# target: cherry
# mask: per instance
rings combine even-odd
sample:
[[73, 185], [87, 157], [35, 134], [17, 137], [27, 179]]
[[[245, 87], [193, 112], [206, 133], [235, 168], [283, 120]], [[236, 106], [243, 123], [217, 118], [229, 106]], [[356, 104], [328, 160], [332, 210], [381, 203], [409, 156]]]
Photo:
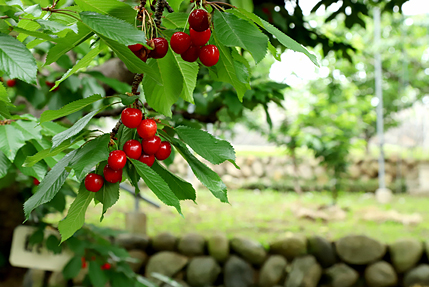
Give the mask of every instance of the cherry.
[[149, 54], [147, 49], [144, 46], [143, 48], [137, 51], [133, 52], [139, 59], [145, 62], [146, 62]]
[[143, 139], [142, 143], [142, 147], [145, 154], [151, 155], [155, 154], [158, 150], [160, 146], [161, 142], [161, 138], [155, 135], [151, 138], [147, 139]]
[[160, 160], [164, 160], [168, 158], [170, 156], [171, 152], [171, 145], [170, 143], [166, 141], [162, 141], [157, 152], [155, 154], [156, 159]]
[[208, 29], [209, 27], [209, 22], [208, 15], [207, 11], [206, 11], [202, 9], [196, 9], [191, 12], [188, 18], [188, 20], [190, 27], [191, 28], [198, 32], [202, 32]]
[[155, 121], [152, 119], [145, 119], [141, 121], [137, 128], [137, 132], [142, 139], [147, 139], [153, 137], [156, 133], [157, 129], [157, 125]]
[[191, 28], [190, 29], [190, 36], [192, 40], [193, 44], [194, 44], [198, 46], [202, 46], [206, 44], [209, 40], [211, 36], [211, 30], [210, 28], [202, 32], [198, 32]]
[[111, 269], [111, 264], [109, 263], [104, 263], [101, 267], [100, 266], [101, 270], [107, 270]]
[[108, 164], [112, 170], [119, 170], [123, 169], [125, 165], [127, 160], [125, 152], [121, 150], [115, 150], [111, 152], [110, 153], [108, 159]]
[[[54, 82], [46, 81], [45, 80], [45, 84], [50, 88], [52, 88], [56, 85], [55, 84]], [[58, 90], [59, 88], [59, 86], [57, 87], [53, 90], [53, 92]]]
[[172, 35], [172, 36], [170, 40], [170, 45], [172, 49], [175, 53], [180, 54], [184, 53], [190, 46], [192, 42], [191, 40], [191, 36], [183, 32], [177, 32]]
[[191, 44], [191, 46], [185, 52], [181, 54], [182, 59], [188, 62], [194, 62], [198, 59], [200, 51], [200, 47], [193, 44]]
[[85, 257], [81, 257], [81, 261], [82, 263], [81, 268], [83, 269], [87, 267], [87, 263], [85, 259]]
[[159, 59], [164, 57], [167, 54], [168, 50], [168, 42], [165, 38], [157, 37], [159, 38], [155, 38], [151, 41], [154, 43], [154, 49], [149, 52], [149, 57], [151, 57], [155, 59]]
[[103, 173], [105, 180], [111, 183], [116, 183], [122, 180], [122, 169], [120, 170], [114, 170], [107, 165], [106, 165], [103, 170]]
[[218, 48], [214, 45], [207, 45], [202, 48], [199, 55], [199, 58], [202, 63], [203, 64], [208, 67], [210, 67], [214, 65], [218, 62], [219, 58], [219, 52]]
[[36, 187], [37, 186], [41, 183], [40, 182], [37, 178], [33, 178], [33, 183]]
[[151, 155], [145, 154], [143, 153], [138, 160], [143, 163], [144, 163], [150, 167], [152, 166], [155, 160], [155, 156], [153, 154]]
[[8, 87], [14, 87], [16, 84], [16, 80], [14, 79], [8, 79], [6, 83]]
[[93, 173], [89, 173], [86, 177], [84, 182], [85, 188], [89, 191], [94, 192], [98, 192], [102, 187], [104, 183], [104, 181], [103, 177], [97, 174]]
[[121, 120], [124, 125], [129, 128], [137, 128], [142, 120], [142, 111], [138, 109], [132, 108], [126, 108], [122, 111], [121, 116]]
[[142, 147], [140, 142], [136, 140], [132, 139], [126, 142], [123, 147], [123, 150], [128, 157], [134, 159], [138, 159], [141, 155], [142, 151]]
[[142, 49], [143, 47], [143, 45], [141, 44], [137, 44], [139, 43], [132, 45], [128, 45], [128, 47], [132, 52], [136, 52]]

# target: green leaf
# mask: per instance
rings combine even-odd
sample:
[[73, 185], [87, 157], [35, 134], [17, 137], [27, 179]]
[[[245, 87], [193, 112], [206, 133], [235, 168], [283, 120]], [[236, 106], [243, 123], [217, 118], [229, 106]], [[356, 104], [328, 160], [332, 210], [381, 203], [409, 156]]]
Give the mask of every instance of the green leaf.
[[12, 165], [12, 164], [8, 159], [5, 154], [1, 151], [0, 152], [0, 179], [7, 175], [8, 171], [8, 170]]
[[[163, 25], [168, 29], [179, 29], [185, 27], [189, 14], [184, 12], [173, 12], [175, 13], [170, 13], [166, 15], [162, 22]], [[171, 3], [171, 1], [168, 2]]]
[[274, 36], [275, 36], [278, 41], [287, 48], [291, 49], [291, 50], [303, 53], [318, 67], [320, 67], [317, 58], [314, 54], [309, 52], [307, 49], [297, 42], [283, 33], [275, 27], [269, 23], [252, 13], [250, 13], [243, 9], [231, 9], [227, 11], [240, 17], [249, 19]]
[[245, 10], [249, 12], [253, 12], [254, 7], [253, 2], [252, 0], [230, 0], [231, 4], [239, 8], [243, 8]]
[[29, 50], [19, 41], [13, 37], [5, 34], [0, 33], [0, 60], [0, 70], [8, 74], [10, 78], [17, 78], [27, 83], [36, 84], [37, 67], [36, 62], [33, 56]]
[[104, 273], [101, 269], [101, 266], [95, 261], [90, 261], [89, 264], [89, 272], [88, 272], [90, 280], [92, 284], [92, 286], [97, 287], [104, 287], [106, 284], [108, 280], [108, 279]]
[[199, 66], [197, 62], [188, 62], [183, 60], [179, 54], [173, 53], [177, 65], [183, 77], [183, 88], [180, 97], [186, 101], [194, 104], [193, 92], [196, 86], [198, 72]]
[[228, 203], [227, 193], [227, 189], [225, 185], [222, 181], [218, 174], [217, 174], [209, 168], [203, 163], [198, 160], [188, 149], [184, 143], [177, 139], [170, 137], [163, 132], [160, 133], [166, 136], [188, 163], [193, 171], [195, 175], [200, 181], [200, 182], [210, 190], [214, 196], [223, 202]]
[[24, 204], [24, 211], [27, 220], [29, 218], [30, 214], [34, 209], [43, 204], [50, 201], [57, 194], [61, 187], [64, 183], [69, 173], [65, 168], [67, 167], [75, 155], [77, 151], [73, 151], [68, 154], [55, 165], [48, 173], [40, 184], [36, 193], [29, 198]]
[[161, 59], [151, 59], [148, 61], [151, 68], [158, 73], [159, 77], [161, 80], [160, 84], [157, 83], [146, 77], [143, 78], [143, 88], [145, 97], [149, 106], [168, 117], [172, 116], [171, 108], [181, 95], [183, 87], [183, 78], [175, 57], [173, 56], [173, 52], [169, 49], [167, 55]]
[[134, 286], [134, 282], [133, 279], [128, 278], [124, 273], [111, 273], [111, 286], [114, 287], [121, 287], [128, 286], [132, 287]]
[[24, 12], [30, 14], [36, 18], [40, 17], [42, 14], [42, 9], [39, 3], [34, 5], [30, 6], [25, 9]]
[[68, 32], [65, 37], [56, 39], [56, 41], [58, 44], [51, 48], [48, 53], [44, 66], [49, 65], [57, 61], [60, 57], [80, 44], [90, 38], [93, 34], [92, 30], [84, 24], [80, 22], [77, 22], [78, 32], [80, 33], [76, 34], [72, 31]]
[[62, 274], [63, 272], [64, 279], [68, 280], [71, 279], [76, 278], [80, 271], [82, 266], [82, 263], [81, 256], [77, 255], [79, 256], [74, 256], [66, 265], [63, 269]]
[[227, 160], [235, 163], [235, 152], [233, 147], [228, 141], [217, 138], [213, 136], [209, 133], [205, 131], [192, 128], [184, 126], [179, 126], [174, 129], [181, 139], [188, 145], [198, 154], [213, 164], [219, 164]]
[[109, 150], [108, 145], [110, 141], [110, 134], [105, 134], [88, 142], [78, 150], [76, 155], [73, 160], [70, 166], [75, 172], [77, 179], [81, 181], [86, 174], [97, 164], [102, 161], [108, 158], [109, 154]]
[[90, 97], [72, 102], [64, 106], [58, 110], [48, 110], [44, 112], [41, 114], [39, 123], [42, 123], [54, 120], [68, 115], [78, 111], [91, 104], [102, 99], [103, 99], [101, 95], [92, 95]]
[[100, 14], [108, 14], [112, 16], [126, 21], [132, 24], [134, 24], [136, 16], [137, 11], [135, 10], [129, 5], [120, 1], [114, 0], [75, 0], [75, 3], [84, 11], [91, 11], [96, 12]]
[[16, 26], [12, 28], [14, 31], [20, 33], [21, 36], [23, 34], [35, 37], [41, 39], [53, 42], [57, 42], [57, 38], [53, 38], [51, 37], [47, 34], [41, 32], [28, 30]]
[[118, 146], [120, 150], [123, 150], [123, 147], [126, 142], [131, 139], [133, 139], [133, 136], [136, 130], [137, 129], [132, 129], [127, 127], [123, 125], [121, 125], [119, 129], [117, 134], [118, 142]]
[[104, 36], [120, 43], [124, 45], [130, 45], [134, 44], [139, 43], [149, 48], [146, 42], [146, 37], [144, 32], [135, 28], [134, 26], [129, 23], [117, 18], [93, 12], [81, 12], [80, 15], [82, 22], [92, 29], [96, 33]]
[[9, 98], [6, 90], [2, 82], [0, 82], [0, 101], [7, 102], [5, 103], [10, 103], [10, 99]]
[[62, 252], [62, 248], [60, 245], [59, 247], [60, 241], [56, 236], [52, 234], [52, 235], [49, 236], [46, 241], [46, 248], [51, 251], [55, 254], [59, 254]]
[[32, 121], [28, 121], [18, 120], [19, 121], [12, 122], [11, 125], [12, 126], [17, 130], [21, 131], [22, 134], [25, 141], [28, 141], [32, 139], [36, 139], [40, 140], [42, 138], [41, 133], [41, 127], [37, 125], [37, 123]]
[[1, 104], [0, 107], [0, 115], [7, 119], [12, 117], [7, 106], [5, 104]]
[[132, 186], [134, 186], [135, 190], [135, 193], [138, 194], [140, 190], [138, 184], [140, 180], [140, 177], [133, 165], [129, 162], [127, 162], [127, 163], [123, 170], [123, 177], [128, 178], [128, 179]]
[[17, 153], [14, 163], [17, 168], [25, 175], [37, 178], [39, 180], [43, 179], [47, 171], [47, 167], [45, 163], [43, 162], [39, 162], [34, 165], [31, 167], [24, 167], [23, 164], [27, 157], [33, 155], [37, 153], [37, 151], [32, 144], [28, 143], [20, 149]]
[[161, 165], [156, 160], [151, 168], [160, 175], [174, 193], [179, 200], [191, 200], [196, 201], [196, 192], [192, 185], [188, 182], [183, 179], [172, 173]]
[[16, 130], [16, 128], [11, 125], [0, 125], [0, 149], [6, 156], [9, 160], [13, 162], [17, 152], [21, 147], [25, 145], [25, 140], [24, 136], [20, 130]]
[[277, 61], [281, 61], [281, 54], [279, 53], [278, 52], [276, 48], [270, 43], [272, 42], [269, 42], [268, 45], [268, 49], [272, 55]]
[[67, 215], [64, 219], [60, 221], [58, 225], [58, 229], [61, 235], [61, 243], [69, 238], [78, 230], [82, 227], [85, 221], [85, 214], [88, 207], [90, 203], [93, 199], [96, 193], [86, 190], [83, 181], [80, 186], [79, 191], [77, 196], [71, 205]]
[[106, 37], [100, 35], [100, 37], [115, 53], [124, 63], [126, 65], [130, 72], [135, 73], [143, 73], [146, 79], [148, 77], [160, 84], [162, 81], [159, 74], [154, 69], [144, 62], [137, 57], [128, 47]]
[[99, 46], [97, 46], [91, 50], [81, 59], [70, 69], [58, 80], [55, 82], [55, 86], [51, 88], [51, 91], [58, 87], [60, 83], [61, 83], [70, 76], [75, 73], [91, 64], [95, 57], [99, 54], [101, 50]]
[[[117, 92], [123, 94], [124, 94], [131, 91], [131, 86], [126, 83], [120, 81], [116, 79], [107, 77], [102, 74], [101, 72], [95, 71], [88, 71], [84, 73], [90, 75], [94, 78], [106, 84], [112, 88]], [[123, 104], [126, 105], [130, 105], [128, 104]]]
[[41, 26], [41, 27], [44, 31], [55, 33], [53, 34], [59, 33], [66, 29], [68, 29], [72, 30], [76, 34], [78, 33], [77, 26], [75, 25], [68, 26], [63, 24], [56, 21], [52, 21], [40, 19], [35, 21]]
[[56, 135], [52, 138], [52, 146], [51, 151], [55, 149], [57, 147], [64, 141], [76, 135], [85, 128], [94, 115], [99, 112], [99, 110], [95, 110], [88, 114], [83, 117], [75, 123], [72, 127], [68, 129], [63, 132]]
[[120, 97], [121, 99], [122, 104], [126, 106], [130, 105], [135, 102], [135, 100], [139, 99], [139, 96], [137, 95], [132, 96], [124, 95], [118, 95], [119, 99]]
[[239, 18], [233, 14], [215, 11], [213, 20], [214, 26], [214, 32], [219, 42], [228, 47], [235, 47], [237, 46], [247, 50], [251, 53], [256, 63], [260, 62], [265, 56], [267, 52], [268, 37], [264, 34], [256, 27], [247, 21]]
[[181, 215], [181, 209], [179, 200], [164, 180], [155, 172], [151, 168], [145, 164], [137, 160], [130, 159], [135, 168], [137, 172], [145, 182], [146, 184], [163, 203], [170, 206], [174, 206]]
[[100, 190], [96, 193], [95, 198], [103, 204], [103, 208], [102, 213], [100, 220], [100, 223], [104, 218], [104, 214], [106, 213], [107, 209], [111, 207], [118, 201], [119, 197], [119, 182], [115, 183], [112, 183], [105, 181], [103, 186], [101, 190]]

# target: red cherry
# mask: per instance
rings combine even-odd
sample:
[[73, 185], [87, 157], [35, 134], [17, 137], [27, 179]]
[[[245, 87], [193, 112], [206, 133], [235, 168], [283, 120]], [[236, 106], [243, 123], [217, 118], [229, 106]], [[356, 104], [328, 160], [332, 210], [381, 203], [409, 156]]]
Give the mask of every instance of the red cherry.
[[214, 45], [207, 45], [202, 48], [199, 55], [199, 58], [202, 63], [203, 64], [208, 67], [210, 67], [214, 65], [218, 62], [219, 58], [219, 52], [218, 48]]
[[158, 150], [160, 146], [161, 142], [161, 138], [155, 135], [151, 138], [147, 139], [144, 139], [142, 142], [142, 147], [145, 154], [151, 155], [155, 154]]
[[128, 157], [134, 159], [138, 159], [141, 155], [142, 151], [142, 147], [140, 142], [132, 139], [133, 140], [129, 140], [124, 144], [123, 149], [123, 150]]
[[119, 170], [123, 169], [125, 165], [127, 160], [125, 152], [121, 150], [115, 150], [111, 152], [110, 153], [108, 159], [108, 164], [112, 170]]
[[164, 38], [157, 37], [159, 38], [155, 38], [152, 40], [154, 44], [154, 49], [150, 51], [149, 56], [155, 59], [159, 59], [164, 57], [167, 54], [168, 50], [168, 41]]
[[[50, 88], [52, 88], [56, 85], [55, 84], [54, 82], [46, 81], [45, 80], [45, 84]], [[57, 91], [59, 88], [59, 86], [55, 88], [52, 92]]]
[[141, 44], [135, 44], [133, 45], [128, 45], [128, 47], [132, 52], [136, 52], [142, 49], [143, 47], [143, 45]]
[[207, 11], [206, 11], [202, 9], [196, 9], [191, 12], [188, 18], [188, 21], [191, 28], [198, 32], [202, 32], [208, 29], [209, 27], [209, 22], [208, 15]]
[[82, 263], [81, 268], [83, 269], [87, 267], [87, 263], [85, 259], [85, 257], [81, 257], [81, 261]]
[[16, 80], [14, 79], [8, 79], [6, 83], [8, 87], [14, 87], [16, 84]]
[[98, 192], [102, 187], [104, 183], [104, 181], [103, 177], [99, 175], [94, 173], [91, 173], [87, 175], [84, 182], [85, 188], [89, 191], [94, 192]]
[[183, 32], [177, 32], [172, 35], [172, 36], [170, 40], [170, 45], [172, 49], [175, 53], [180, 54], [184, 53], [190, 46], [192, 42], [191, 40], [191, 36]]
[[193, 44], [191, 44], [191, 46], [185, 52], [181, 54], [182, 59], [188, 62], [194, 62], [198, 59], [200, 51], [200, 47]]
[[157, 125], [155, 121], [152, 119], [145, 119], [141, 121], [137, 128], [137, 132], [142, 139], [147, 139], [153, 137], [156, 133], [157, 129]]
[[152, 166], [155, 160], [155, 156], [152, 154], [153, 155], [144, 154], [144, 152], [138, 160], [143, 163], [144, 163], [150, 167]]
[[121, 120], [124, 125], [129, 128], [137, 128], [140, 123], [142, 120], [142, 111], [138, 109], [132, 108], [126, 108], [122, 111], [121, 116]]
[[38, 186], [40, 183], [38, 179], [37, 178], [33, 178], [33, 184], [36, 186]]
[[202, 32], [198, 32], [191, 28], [190, 29], [190, 36], [192, 40], [193, 44], [194, 44], [198, 46], [202, 46], [206, 44], [209, 40], [211, 36], [211, 30], [210, 28]]
[[147, 49], [143, 47], [143, 48], [137, 51], [133, 52], [139, 59], [145, 62], [147, 61], [148, 55], [149, 54]]
[[114, 170], [109, 167], [109, 165], [106, 165], [103, 170], [103, 173], [105, 180], [111, 183], [114, 183], [122, 181], [122, 169], [120, 170]]
[[171, 145], [170, 143], [166, 141], [162, 141], [158, 150], [155, 154], [156, 159], [160, 160], [164, 160], [168, 158], [170, 156], [171, 152]]
[[100, 267], [102, 271], [103, 270], [107, 270], [111, 269], [111, 264], [110, 263], [106, 263], [104, 264]]

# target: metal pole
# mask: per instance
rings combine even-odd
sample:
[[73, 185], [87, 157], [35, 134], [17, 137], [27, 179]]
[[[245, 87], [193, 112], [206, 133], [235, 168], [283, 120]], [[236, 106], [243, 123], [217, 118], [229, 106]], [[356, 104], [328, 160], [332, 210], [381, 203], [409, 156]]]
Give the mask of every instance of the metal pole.
[[379, 159], [379, 188], [382, 189], [386, 188], [385, 181], [385, 171], [384, 148], [383, 150], [384, 142], [384, 130], [383, 107], [382, 80], [382, 67], [380, 49], [381, 30], [380, 27], [380, 11], [379, 7], [374, 7], [374, 42], [376, 49], [374, 67], [375, 65], [375, 87], [376, 95], [379, 101], [376, 108], [377, 116], [377, 133], [379, 141], [380, 154]]

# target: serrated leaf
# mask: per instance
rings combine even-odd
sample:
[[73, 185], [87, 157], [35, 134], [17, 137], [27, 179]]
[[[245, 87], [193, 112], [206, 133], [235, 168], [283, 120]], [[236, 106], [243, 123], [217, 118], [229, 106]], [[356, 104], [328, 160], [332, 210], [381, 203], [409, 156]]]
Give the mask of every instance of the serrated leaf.
[[0, 125], [0, 149], [6, 156], [9, 160], [13, 162], [17, 152], [21, 147], [25, 145], [25, 140], [23, 135], [21, 131], [10, 125]]
[[99, 110], [95, 110], [88, 114], [83, 117], [79, 120], [70, 128], [59, 134], [55, 135], [52, 139], [52, 145], [51, 150], [53, 150], [57, 147], [64, 141], [76, 135], [85, 128], [94, 115], [99, 112]]
[[136, 101], [136, 100], [140, 98], [139, 97], [138, 95], [131, 96], [125, 95], [118, 95], [119, 99], [120, 97], [121, 99], [122, 104], [126, 106], [130, 105]]
[[137, 160], [130, 159], [135, 168], [137, 172], [145, 182], [146, 184], [152, 191], [161, 201], [167, 205], [175, 207], [177, 211], [181, 214], [181, 209], [179, 200], [176, 196], [172, 191], [166, 182], [154, 171], [150, 167], [143, 163]]
[[49, 65], [57, 61], [60, 57], [80, 44], [88, 39], [94, 34], [91, 29], [81, 22], [77, 22], [78, 34], [76, 34], [72, 31], [68, 32], [65, 37], [56, 39], [57, 45], [56, 45], [50, 49], [47, 56], [46, 61], [44, 65]]
[[25, 175], [37, 178], [38, 180], [42, 180], [44, 177], [47, 171], [47, 165], [43, 162], [39, 162], [35, 164], [31, 167], [24, 167], [23, 164], [27, 157], [33, 155], [37, 153], [37, 151], [32, 144], [28, 143], [20, 149], [17, 153], [14, 163], [17, 168]]
[[135, 189], [135, 193], [138, 194], [140, 191], [138, 183], [139, 183], [140, 179], [140, 177], [133, 165], [129, 162], [127, 162], [127, 163], [123, 170], [123, 178], [127, 178], [131, 184]]
[[25, 141], [28, 141], [34, 139], [40, 140], [42, 138], [41, 133], [41, 127], [37, 125], [37, 123], [32, 121], [28, 121], [18, 120], [19, 121], [12, 122], [11, 125], [12, 126], [17, 130], [21, 131], [22, 134]]
[[68, 142], [63, 142], [63, 143], [58, 146], [58, 147], [51, 151], [51, 147], [50, 147], [46, 149], [42, 150], [35, 154], [27, 157], [23, 164], [24, 167], [31, 167], [40, 161], [48, 157], [53, 157], [57, 155], [66, 149], [75, 144], [75, 142], [72, 143]]
[[107, 209], [111, 207], [118, 201], [119, 197], [119, 182], [115, 183], [112, 183], [105, 181], [103, 187], [96, 193], [95, 198], [103, 204], [102, 214], [100, 219], [100, 223], [104, 218], [104, 214], [106, 213]]
[[207, 132], [202, 130], [195, 129], [184, 126], [179, 126], [174, 129], [181, 139], [188, 145], [198, 154], [213, 164], [218, 164], [222, 163], [227, 160], [235, 163], [235, 152], [233, 147], [228, 141], [216, 138]]
[[104, 287], [106, 284], [108, 280], [108, 279], [104, 273], [101, 269], [101, 266], [95, 261], [90, 261], [89, 264], [89, 272], [88, 272], [90, 280], [92, 284], [92, 286], [97, 287]]
[[70, 76], [75, 73], [91, 64], [95, 57], [99, 54], [101, 50], [99, 46], [97, 46], [89, 51], [85, 56], [81, 59], [70, 69], [58, 80], [55, 82], [55, 86], [51, 88], [51, 91], [58, 87], [60, 83], [61, 83]]
[[[175, 13], [170, 13], [165, 16], [162, 22], [163, 25], [168, 29], [179, 29], [185, 27], [189, 14], [184, 12], [173, 12]], [[170, 0], [169, 3], [171, 2]]]
[[0, 82], [0, 101], [7, 102], [5, 103], [10, 103], [10, 99], [9, 98], [6, 90], [2, 82]]
[[143, 88], [145, 97], [149, 106], [158, 112], [163, 114], [168, 117], [172, 116], [171, 108], [181, 95], [183, 87], [183, 78], [172, 51], [169, 49], [167, 55], [161, 59], [150, 59], [148, 62], [149, 66], [158, 74], [161, 81], [159, 84], [146, 77], [143, 78]]
[[120, 1], [114, 0], [75, 0], [75, 3], [84, 11], [91, 11], [96, 12], [102, 14], [108, 14], [112, 16], [126, 21], [132, 24], [134, 24], [136, 16], [137, 11], [135, 10], [129, 5]]
[[198, 62], [188, 62], [183, 60], [179, 54], [173, 53], [175, 59], [178, 67], [183, 77], [183, 87], [180, 96], [184, 100], [194, 104], [193, 91], [195, 90], [199, 68]]
[[72, 151], [60, 160], [48, 173], [42, 181], [39, 186], [37, 192], [28, 199], [24, 204], [24, 211], [27, 220], [29, 218], [30, 214], [34, 209], [43, 204], [50, 201], [57, 194], [61, 187], [64, 183], [69, 173], [65, 168], [67, 167], [75, 155], [77, 151]]
[[281, 61], [281, 54], [277, 52], [277, 50], [271, 43], [270, 41], [268, 44], [268, 49], [272, 55], [277, 61]]
[[268, 37], [264, 34], [256, 27], [247, 21], [239, 18], [233, 14], [229, 13], [224, 13], [216, 11], [213, 18], [214, 28], [214, 32], [219, 42], [228, 47], [240, 47], [250, 52], [252, 55], [256, 63], [259, 63], [265, 56], [267, 52]]
[[59, 33], [66, 29], [70, 29], [71, 30], [76, 34], [78, 33], [77, 27], [76, 25], [72, 25], [68, 26], [63, 24], [56, 21], [52, 21], [40, 19], [35, 21], [40, 25], [43, 30], [54, 33], [54, 34]]
[[88, 207], [90, 203], [93, 199], [96, 193], [86, 190], [83, 181], [80, 186], [79, 191], [77, 196], [71, 205], [67, 215], [64, 219], [60, 221], [58, 225], [58, 229], [61, 235], [61, 243], [65, 241], [69, 238], [78, 230], [82, 227], [85, 221], [85, 214]]
[[80, 271], [82, 266], [81, 256], [74, 256], [66, 265], [63, 269], [62, 272], [63, 275], [65, 280], [76, 278]]
[[117, 134], [118, 142], [118, 146], [120, 150], [123, 150], [123, 147], [127, 140], [133, 139], [133, 136], [136, 130], [134, 129], [129, 128], [123, 125], [121, 125], [119, 129]]
[[0, 116], [5, 117], [3, 118], [10, 119], [12, 117], [7, 106], [5, 104], [1, 104], [0, 107]]
[[24, 12], [30, 14], [36, 18], [40, 17], [42, 13], [42, 9], [39, 3], [34, 5], [30, 6], [25, 9]]
[[76, 155], [71, 164], [70, 167], [75, 170], [75, 174], [78, 180], [82, 180], [85, 175], [97, 164], [102, 161], [108, 158], [109, 154], [109, 150], [108, 146], [110, 139], [110, 134], [105, 134], [88, 142], [78, 150]]
[[253, 2], [252, 0], [231, 0], [231, 4], [239, 8], [243, 8], [245, 10], [249, 12], [253, 12], [254, 7]]
[[78, 111], [91, 104], [99, 100], [103, 99], [101, 95], [92, 95], [90, 97], [72, 102], [64, 106], [58, 110], [48, 110], [42, 113], [40, 117], [39, 123], [42, 123], [51, 121], [68, 115]]
[[56, 38], [53, 38], [46, 34], [41, 32], [28, 30], [18, 27], [13, 27], [13, 30], [16, 32], [20, 33], [20, 35], [24, 34], [45, 40], [54, 42], [58, 42]]
[[172, 173], [161, 165], [156, 160], [151, 168], [160, 175], [174, 193], [179, 200], [191, 200], [196, 201], [196, 192], [191, 183], [188, 182], [183, 179]]
[[0, 179], [7, 175], [8, 171], [8, 170], [12, 165], [12, 164], [8, 159], [5, 154], [1, 151], [0, 152]]
[[129, 23], [125, 21], [108, 15], [104, 15], [94, 12], [89, 12], [81, 12], [80, 15], [82, 22], [92, 29], [96, 33], [99, 35], [102, 35], [119, 43], [125, 45], [130, 45], [134, 44], [139, 43], [149, 48], [146, 42], [146, 37], [144, 32], [135, 28], [134, 26]]
[[[124, 94], [131, 91], [131, 86], [126, 83], [120, 81], [116, 79], [107, 77], [102, 74], [101, 72], [95, 71], [88, 71], [84, 73], [90, 75], [94, 78], [106, 84], [112, 88], [117, 92], [123, 94]], [[128, 104], [123, 104], [126, 105], [130, 105]]]
[[128, 47], [106, 37], [100, 35], [100, 37], [115, 53], [124, 63], [126, 65], [130, 72], [135, 73], [143, 73], [145, 78], [149, 77], [157, 83], [161, 83], [162, 81], [158, 72], [154, 71], [154, 69], [144, 62], [137, 57]]
[[34, 57], [24, 44], [19, 41], [11, 36], [1, 33], [0, 34], [0, 60], [0, 70], [8, 74], [10, 78], [17, 78], [27, 83], [36, 84], [37, 66]]

